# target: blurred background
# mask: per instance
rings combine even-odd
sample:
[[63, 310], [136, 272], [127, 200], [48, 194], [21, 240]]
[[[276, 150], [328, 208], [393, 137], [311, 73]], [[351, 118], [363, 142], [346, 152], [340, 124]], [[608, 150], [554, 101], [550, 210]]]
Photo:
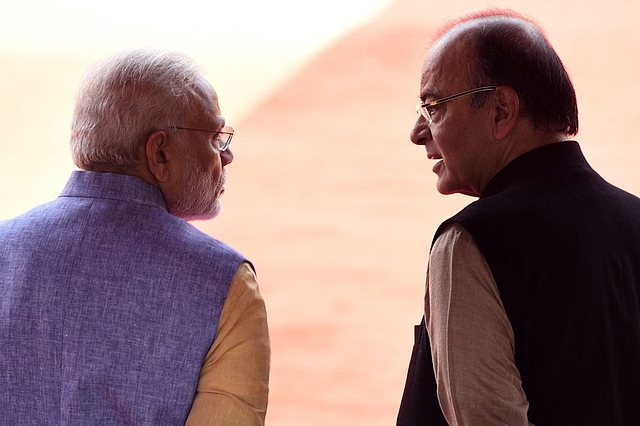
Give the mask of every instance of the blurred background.
[[635, 126], [640, 120], [637, 101], [640, 90], [640, 42], [636, 23], [639, 6], [623, 0], [539, 0], [434, 2], [421, 0], [311, 0], [157, 1], [115, 0], [108, 4], [74, 0], [26, 1], [4, 5], [0, 20], [0, 220], [56, 197], [74, 168], [69, 156], [68, 135], [76, 88], [85, 69], [99, 58], [124, 48], [153, 47], [182, 51], [201, 63], [218, 94], [223, 114], [236, 131], [232, 147], [236, 160], [229, 166], [221, 216], [193, 225], [239, 249], [255, 263], [268, 310], [272, 343], [271, 395], [267, 421], [269, 425], [394, 425], [413, 341], [413, 325], [420, 321], [428, 245], [438, 224], [472, 200], [468, 197], [439, 195], [423, 148], [412, 145], [407, 137], [415, 118], [421, 64], [431, 33], [445, 21], [484, 7], [508, 7], [539, 21], [570, 72], [577, 91], [580, 113], [580, 131], [577, 138], [591, 163], [608, 181], [640, 195], [640, 175]]

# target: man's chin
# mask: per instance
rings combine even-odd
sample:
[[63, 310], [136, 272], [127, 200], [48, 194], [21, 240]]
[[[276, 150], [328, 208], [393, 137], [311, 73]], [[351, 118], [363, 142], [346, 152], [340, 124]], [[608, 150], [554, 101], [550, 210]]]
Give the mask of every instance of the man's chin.
[[476, 193], [476, 192], [461, 185], [452, 186], [444, 184], [445, 183], [438, 182], [436, 186], [437, 191], [441, 194], [444, 195], [460, 194], [470, 196], [477, 197], [481, 194]]
[[438, 180], [436, 184], [436, 188], [439, 193], [443, 195], [450, 195], [455, 193], [456, 191], [452, 189], [450, 185], [445, 180], [438, 176]]
[[221, 208], [221, 204], [219, 200], [216, 200], [213, 206], [205, 210], [201, 209], [201, 211], [194, 211], [179, 215], [175, 215], [187, 221], [205, 220], [209, 220], [217, 217], [220, 212]]

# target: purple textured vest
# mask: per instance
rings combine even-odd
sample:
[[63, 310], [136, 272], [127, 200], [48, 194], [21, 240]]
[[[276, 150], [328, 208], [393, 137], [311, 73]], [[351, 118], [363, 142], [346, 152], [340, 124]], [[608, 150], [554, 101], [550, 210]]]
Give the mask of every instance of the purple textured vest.
[[215, 338], [219, 317], [231, 279], [244, 258], [232, 249], [168, 213], [161, 193], [154, 187], [135, 177], [106, 173], [74, 172], [59, 198], [9, 221], [0, 222], [0, 424], [23, 425], [173, 425], [184, 424], [193, 400], [203, 359]]

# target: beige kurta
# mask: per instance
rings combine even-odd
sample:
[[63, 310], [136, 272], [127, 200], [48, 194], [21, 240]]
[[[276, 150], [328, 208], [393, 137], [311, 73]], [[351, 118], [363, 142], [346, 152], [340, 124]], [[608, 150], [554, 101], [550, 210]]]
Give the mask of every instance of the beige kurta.
[[425, 303], [425, 320], [430, 339], [439, 401], [445, 416], [450, 425], [464, 426], [491, 425], [525, 426], [529, 424], [527, 418], [528, 402], [521, 385], [520, 375], [514, 361], [514, 334], [501, 300], [497, 286], [488, 265], [469, 233], [460, 224], [453, 224], [444, 231], [435, 242], [430, 255]]

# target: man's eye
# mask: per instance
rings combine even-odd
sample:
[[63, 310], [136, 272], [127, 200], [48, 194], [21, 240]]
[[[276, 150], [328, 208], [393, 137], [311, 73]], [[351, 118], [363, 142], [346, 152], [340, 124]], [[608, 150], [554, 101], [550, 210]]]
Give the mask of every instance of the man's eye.
[[435, 106], [428, 106], [430, 107], [426, 107], [427, 111], [431, 117], [432, 116], [438, 111], [438, 108]]

